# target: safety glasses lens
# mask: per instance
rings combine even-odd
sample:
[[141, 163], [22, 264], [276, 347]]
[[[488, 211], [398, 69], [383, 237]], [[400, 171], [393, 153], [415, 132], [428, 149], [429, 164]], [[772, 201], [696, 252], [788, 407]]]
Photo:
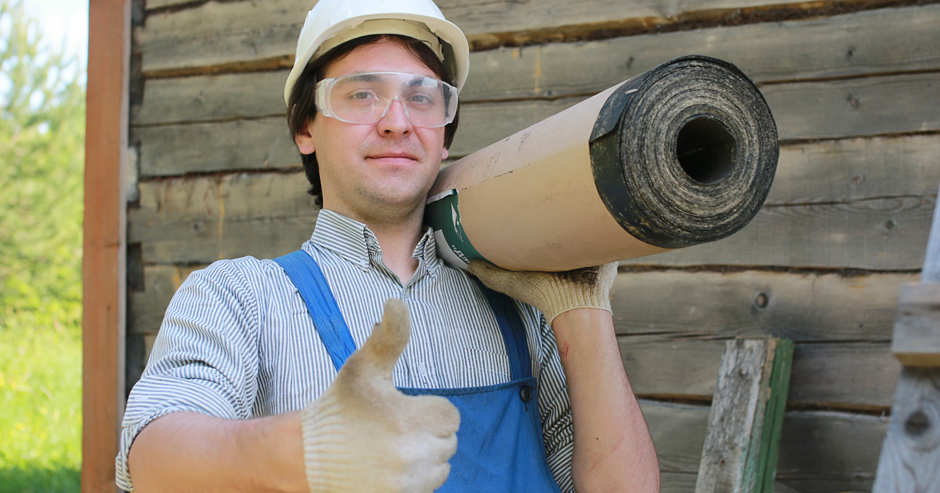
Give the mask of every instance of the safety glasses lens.
[[[317, 86], [318, 106], [324, 112], [324, 106], [319, 99], [327, 99], [333, 117], [348, 123], [370, 124], [378, 122], [386, 115], [394, 101], [399, 101], [407, 117], [413, 125], [424, 127], [440, 127], [452, 122], [456, 112], [457, 102], [456, 88], [439, 80], [421, 75], [398, 73], [360, 73], [321, 81]], [[326, 84], [324, 92], [320, 84]]]

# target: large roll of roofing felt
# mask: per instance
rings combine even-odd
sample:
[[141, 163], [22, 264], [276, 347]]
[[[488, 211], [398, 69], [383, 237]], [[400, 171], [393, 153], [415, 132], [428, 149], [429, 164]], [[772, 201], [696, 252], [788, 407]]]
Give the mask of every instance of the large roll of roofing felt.
[[767, 103], [752, 82], [732, 64], [703, 56], [688, 56], [669, 61], [443, 168], [430, 193], [425, 218], [435, 232], [439, 250], [448, 263], [463, 268], [472, 258], [482, 258], [504, 268], [515, 270], [563, 271], [643, 256], [725, 238], [744, 227], [762, 206], [772, 182], [779, 153], [776, 128]]

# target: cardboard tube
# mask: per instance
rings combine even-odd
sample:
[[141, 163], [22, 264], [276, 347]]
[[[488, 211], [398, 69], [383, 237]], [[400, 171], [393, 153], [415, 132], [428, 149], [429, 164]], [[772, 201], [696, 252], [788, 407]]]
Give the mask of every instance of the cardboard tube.
[[464, 268], [471, 258], [482, 258], [510, 270], [563, 271], [647, 255], [724, 238], [745, 226], [762, 206], [772, 182], [778, 155], [776, 128], [766, 102], [753, 84], [732, 64], [707, 57], [692, 56], [675, 59], [604, 91], [587, 100], [443, 168], [429, 195], [425, 222], [434, 229], [441, 255], [452, 265]]

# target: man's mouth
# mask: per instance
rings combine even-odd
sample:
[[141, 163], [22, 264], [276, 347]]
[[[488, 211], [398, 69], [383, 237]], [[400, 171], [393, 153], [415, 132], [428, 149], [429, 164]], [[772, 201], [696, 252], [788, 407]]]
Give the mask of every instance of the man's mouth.
[[418, 157], [413, 154], [409, 153], [380, 153], [378, 154], [368, 155], [367, 158], [377, 160], [400, 160], [417, 161]]

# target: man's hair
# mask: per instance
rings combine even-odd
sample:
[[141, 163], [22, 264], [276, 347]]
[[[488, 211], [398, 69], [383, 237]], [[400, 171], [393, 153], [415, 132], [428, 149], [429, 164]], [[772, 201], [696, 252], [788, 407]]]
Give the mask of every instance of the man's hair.
[[[453, 85], [452, 75], [447, 72], [443, 63], [431, 49], [421, 41], [413, 38], [396, 35], [379, 34], [357, 38], [336, 47], [306, 66], [291, 90], [288, 107], [287, 118], [292, 141], [316, 116], [317, 112], [315, 104], [315, 87], [318, 81], [323, 79], [329, 66], [347, 55], [355, 49], [361, 46], [382, 41], [396, 42], [400, 44], [425, 65], [441, 80]], [[307, 193], [314, 196], [316, 205], [322, 208], [323, 200], [318, 161], [315, 153], [301, 155], [302, 164], [307, 178], [311, 186]], [[453, 140], [459, 120], [459, 106], [453, 122], [445, 127], [444, 147], [448, 149]]]

